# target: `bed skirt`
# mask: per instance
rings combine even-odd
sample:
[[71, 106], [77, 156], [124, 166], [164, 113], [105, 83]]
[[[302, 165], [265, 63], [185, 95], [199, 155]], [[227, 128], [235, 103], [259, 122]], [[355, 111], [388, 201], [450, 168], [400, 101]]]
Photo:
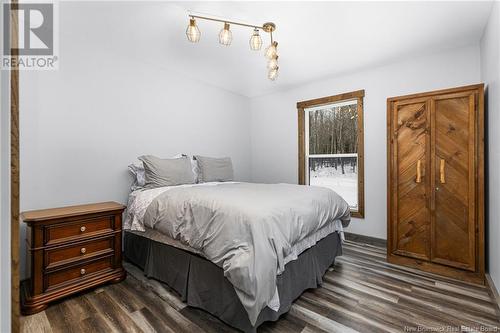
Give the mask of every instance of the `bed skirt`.
[[245, 332], [256, 332], [256, 328], [265, 321], [275, 321], [284, 313], [288, 312], [294, 300], [298, 298], [306, 289], [318, 287], [322, 282], [322, 278], [327, 269], [334, 263], [335, 257], [342, 254], [341, 242], [339, 234], [335, 232], [327, 236], [299, 255], [298, 259], [285, 264], [285, 271], [277, 277], [277, 284], [280, 301], [280, 309], [276, 312], [267, 307], [263, 309], [260, 313], [255, 326], [251, 325], [247, 314], [231, 284], [224, 276], [222, 269], [205, 258], [187, 251], [148, 238], [133, 232], [125, 232], [124, 243], [124, 255], [127, 260], [140, 267], [147, 277], [156, 279], [167, 284], [181, 296], [182, 301], [193, 307], [203, 309], [228, 324]]

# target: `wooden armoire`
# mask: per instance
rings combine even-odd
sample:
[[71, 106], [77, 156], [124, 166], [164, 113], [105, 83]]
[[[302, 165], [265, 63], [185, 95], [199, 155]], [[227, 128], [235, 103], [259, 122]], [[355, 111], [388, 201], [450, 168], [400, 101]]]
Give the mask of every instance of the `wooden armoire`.
[[389, 262], [419, 269], [474, 283], [484, 284], [485, 247], [484, 240], [484, 85], [475, 85], [391, 98], [387, 99], [388, 151], [388, 243], [387, 254]]

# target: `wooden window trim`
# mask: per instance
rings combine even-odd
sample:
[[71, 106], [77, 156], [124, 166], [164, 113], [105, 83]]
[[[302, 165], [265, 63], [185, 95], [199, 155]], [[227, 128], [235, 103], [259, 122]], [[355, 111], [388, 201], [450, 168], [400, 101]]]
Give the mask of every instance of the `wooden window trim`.
[[336, 95], [325, 97], [310, 100], [302, 101], [297, 103], [297, 108], [302, 109], [309, 108], [315, 106], [319, 106], [338, 102], [363, 98], [365, 94], [365, 90], [360, 90]]
[[365, 93], [364, 89], [351, 92], [325, 97], [299, 102], [297, 103], [298, 117], [298, 182], [301, 186], [306, 184], [305, 174], [305, 114], [304, 109], [343, 101], [353, 100], [357, 100], [358, 106], [358, 177], [358, 211], [351, 211], [351, 217], [364, 218], [364, 209], [365, 205], [364, 200], [364, 124], [363, 120], [364, 106], [363, 100]]

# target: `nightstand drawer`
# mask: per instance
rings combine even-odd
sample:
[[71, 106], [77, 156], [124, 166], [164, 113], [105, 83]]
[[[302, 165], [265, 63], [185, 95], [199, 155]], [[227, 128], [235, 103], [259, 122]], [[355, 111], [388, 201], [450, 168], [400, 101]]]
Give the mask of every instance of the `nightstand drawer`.
[[74, 245], [47, 249], [44, 257], [46, 269], [50, 269], [55, 267], [73, 262], [79, 260], [88, 259], [93, 257], [112, 254], [114, 246], [114, 236], [97, 239], [79, 243]]
[[53, 289], [64, 286], [64, 285], [78, 283], [79, 280], [83, 280], [97, 274], [102, 273], [108, 272], [112, 270], [113, 261], [113, 257], [111, 256], [105, 258], [96, 260], [92, 262], [74, 266], [70, 268], [64, 269], [51, 273], [46, 274], [45, 279], [45, 290]]
[[55, 224], [49, 225], [45, 228], [45, 244], [48, 245], [70, 241], [81, 238], [94, 236], [114, 231], [114, 216], [103, 216], [94, 218], [68, 222], [63, 222]]

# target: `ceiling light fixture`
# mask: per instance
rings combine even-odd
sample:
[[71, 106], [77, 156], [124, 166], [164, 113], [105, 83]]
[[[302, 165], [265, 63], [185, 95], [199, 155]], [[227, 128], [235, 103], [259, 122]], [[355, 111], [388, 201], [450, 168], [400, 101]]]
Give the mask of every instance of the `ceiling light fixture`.
[[189, 41], [195, 43], [199, 41], [201, 36], [200, 30], [199, 29], [196, 24], [196, 22], [194, 18], [190, 18], [190, 21], [188, 26], [186, 30], [186, 34]]
[[229, 23], [226, 23], [225, 21], [223, 29], [220, 31], [219, 36], [219, 43], [223, 45], [228, 46], [231, 44], [232, 38], [232, 32], [230, 31], [230, 27]]
[[274, 81], [278, 75], [278, 68], [277, 58], [278, 60], [277, 47], [278, 43], [273, 40], [273, 33], [276, 29], [275, 23], [269, 22], [265, 23], [261, 26], [225, 20], [209, 17], [189, 14], [189, 24], [186, 31], [186, 34], [189, 41], [195, 43], [199, 41], [201, 36], [201, 33], [196, 23], [195, 19], [200, 19], [224, 23], [224, 27], [219, 34], [219, 43], [226, 46], [230, 45], [232, 41], [232, 33], [230, 29], [230, 24], [253, 28], [253, 34], [252, 34], [249, 42], [251, 50], [258, 51], [262, 48], [263, 42], [259, 33], [259, 29], [270, 34], [270, 44], [266, 49], [264, 54], [269, 60], [267, 67], [269, 68], [268, 77], [269, 79]]

